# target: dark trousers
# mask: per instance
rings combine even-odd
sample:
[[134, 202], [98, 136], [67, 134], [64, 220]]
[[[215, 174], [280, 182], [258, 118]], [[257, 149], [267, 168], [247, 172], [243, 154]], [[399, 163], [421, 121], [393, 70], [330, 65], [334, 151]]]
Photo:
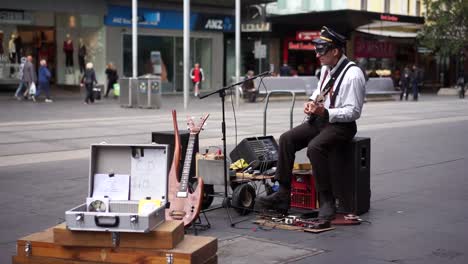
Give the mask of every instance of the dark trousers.
[[65, 53], [65, 57], [66, 63], [65, 61], [66, 67], [72, 67], [74, 65], [73, 58], [73, 51], [66, 51]]
[[39, 97], [42, 92], [43, 90], [45, 94], [47, 99], [50, 99], [50, 86], [49, 82], [39, 82], [35, 96], [38, 97]]
[[418, 100], [418, 86], [416, 82], [413, 82], [412, 84], [413, 100], [416, 101]]
[[83, 73], [85, 70], [85, 57], [83, 56], [78, 56], [78, 60], [79, 64], [80, 73]]
[[105, 97], [107, 97], [111, 89], [113, 89], [114, 84], [118, 82], [115, 80], [108, 80], [106, 94], [105, 92]]
[[[16, 56], [17, 54], [15, 53], [11, 53], [9, 59], [10, 59], [10, 63], [16, 63]], [[14, 74], [15, 70], [15, 68], [14, 67], [10, 67], [10, 75]]]
[[300, 150], [307, 147], [307, 155], [312, 165], [316, 182], [317, 191], [332, 191], [332, 180], [329, 167], [329, 153], [338, 145], [346, 142], [352, 140], [357, 131], [356, 122], [344, 123], [326, 123], [317, 118], [316, 120], [310, 124], [307, 122], [295, 127], [281, 135], [279, 141], [279, 153], [276, 173], [275, 178], [279, 181], [280, 185], [290, 188], [291, 186], [292, 171], [295, 158], [295, 153]]
[[403, 86], [402, 84], [400, 96], [400, 100], [402, 100], [404, 95], [405, 95], [405, 100], [408, 100], [409, 91], [408, 90], [408, 84], [404, 84]]
[[86, 92], [85, 102], [88, 103], [94, 103], [93, 88], [93, 84], [85, 84]]

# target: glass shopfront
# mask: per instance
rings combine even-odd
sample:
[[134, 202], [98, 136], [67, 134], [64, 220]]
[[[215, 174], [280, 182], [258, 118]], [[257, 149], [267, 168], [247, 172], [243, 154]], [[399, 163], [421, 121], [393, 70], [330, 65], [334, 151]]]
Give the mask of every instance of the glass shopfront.
[[[57, 28], [56, 26], [57, 66], [57, 82], [61, 84], [74, 85], [79, 84], [84, 68], [78, 56], [80, 47], [84, 46], [86, 51], [83, 61], [85, 65], [88, 61], [92, 63], [99, 83], [105, 83], [106, 79], [104, 72], [106, 67], [105, 56], [105, 30], [102, 20], [102, 16], [70, 13], [58, 13], [56, 16]], [[69, 53], [65, 52], [65, 43], [69, 40], [72, 44], [72, 48]], [[67, 56], [72, 57], [67, 59]]]
[[[149, 74], [158, 74], [159, 69], [161, 76], [163, 92], [179, 92], [183, 91], [183, 37], [163, 36], [140, 35], [138, 38], [138, 53], [137, 57], [138, 63], [138, 76]], [[208, 38], [191, 38], [190, 62], [192, 66], [195, 63], [200, 63], [205, 75], [205, 80], [202, 84], [202, 87], [208, 90], [212, 88], [212, 39]], [[124, 76], [132, 76], [132, 38], [130, 34], [123, 35], [123, 70]], [[161, 57], [160, 64], [160, 68], [156, 68], [153, 65], [154, 61], [151, 60], [151, 54], [153, 54], [158, 51]]]

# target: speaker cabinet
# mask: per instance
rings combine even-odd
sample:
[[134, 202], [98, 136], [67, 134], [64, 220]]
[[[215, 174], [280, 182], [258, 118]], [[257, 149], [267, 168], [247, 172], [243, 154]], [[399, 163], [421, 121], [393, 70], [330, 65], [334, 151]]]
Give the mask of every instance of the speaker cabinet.
[[370, 182], [370, 150], [371, 152], [370, 138], [360, 137], [355, 137], [352, 141], [336, 148], [331, 154], [329, 161], [334, 189], [333, 190], [335, 196], [338, 200], [339, 208], [342, 213], [353, 213], [359, 215], [368, 212], [370, 208], [370, 199], [371, 195]]
[[276, 165], [278, 158], [278, 146], [273, 136], [263, 136], [261, 137], [252, 137], [243, 139], [231, 152], [230, 155], [232, 162], [234, 162], [242, 158], [254, 168], [263, 171], [268, 169]]
[[[170, 152], [168, 156], [170, 160], [170, 164], [172, 164], [173, 157], [174, 151], [174, 143], [175, 145], [174, 136], [174, 131], [160, 131], [156, 132], [152, 132], [152, 142], [159, 144], [165, 144], [169, 145], [169, 152]], [[190, 135], [190, 132], [186, 130], [179, 130], [179, 132], [182, 149], [180, 164], [181, 172], [183, 167], [183, 163], [185, 160], [186, 153], [187, 151], [187, 147]], [[199, 150], [199, 144], [198, 133], [195, 137], [195, 141], [193, 151], [193, 155], [191, 163], [190, 171], [189, 175], [191, 179], [191, 177], [195, 176], [195, 157]]]

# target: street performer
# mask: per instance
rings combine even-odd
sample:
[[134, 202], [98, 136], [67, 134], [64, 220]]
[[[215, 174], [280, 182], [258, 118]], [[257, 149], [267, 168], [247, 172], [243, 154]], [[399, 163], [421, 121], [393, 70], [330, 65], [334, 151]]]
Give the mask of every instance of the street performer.
[[301, 124], [282, 134], [279, 140], [279, 153], [275, 178], [279, 183], [279, 190], [268, 196], [258, 197], [255, 203], [255, 209], [259, 211], [274, 210], [284, 213], [289, 209], [291, 197], [291, 185], [292, 171], [296, 152], [307, 147], [307, 155], [312, 165], [320, 204], [318, 219], [321, 224], [326, 225], [335, 218], [335, 200], [329, 166], [329, 154], [334, 147], [352, 140], [357, 131], [356, 121], [361, 115], [365, 94], [365, 80], [362, 70], [345, 57], [344, 50], [346, 41], [344, 37], [331, 29], [323, 26], [319, 38], [312, 40], [315, 46], [316, 56], [322, 64], [320, 80], [316, 89], [304, 106], [304, 113], [309, 116], [308, 121]]

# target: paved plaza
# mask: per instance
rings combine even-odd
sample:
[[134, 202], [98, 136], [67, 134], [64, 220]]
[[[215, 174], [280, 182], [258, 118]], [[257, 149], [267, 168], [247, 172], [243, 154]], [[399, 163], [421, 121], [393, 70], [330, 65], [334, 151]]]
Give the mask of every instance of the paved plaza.
[[[231, 228], [224, 209], [207, 212], [212, 227], [200, 234], [219, 238], [218, 263], [392, 263], [468, 263], [468, 212], [465, 208], [468, 201], [468, 114], [468, 100], [422, 93], [418, 102], [406, 101], [367, 102], [364, 106], [362, 118], [358, 121], [358, 136], [371, 137], [371, 211], [361, 216], [366, 222], [358, 226], [341, 226], [330, 232], [315, 234], [256, 227], [251, 221], [255, 218], [251, 213], [244, 221]], [[183, 96], [163, 96], [162, 108], [153, 110], [120, 108], [117, 100], [109, 99], [90, 105], [84, 105], [79, 94], [72, 92], [62, 92], [54, 97], [55, 102], [50, 104], [17, 101], [5, 93], [0, 94], [0, 203], [2, 211], [0, 218], [0, 263], [9, 263], [16, 250], [15, 243], [18, 238], [44, 229], [64, 221], [64, 211], [84, 201], [87, 193], [89, 164], [89, 145], [93, 143], [150, 143], [151, 132], [172, 130], [171, 109], [177, 109], [179, 128], [184, 128], [186, 116], [198, 117], [205, 113], [210, 113], [206, 128], [200, 135], [200, 149], [222, 146], [220, 97], [214, 96], [201, 100], [192, 97], [187, 110], [183, 110]], [[245, 137], [263, 136], [264, 103], [242, 103], [233, 111], [231, 100], [226, 101], [226, 118], [228, 151]], [[267, 134], [277, 137], [289, 127], [291, 102], [286, 98], [276, 99], [270, 102], [267, 113]], [[304, 97], [295, 101], [293, 123], [296, 125], [303, 121], [302, 105]], [[298, 152], [297, 161], [305, 161], [304, 152]], [[240, 218], [233, 210], [231, 215]], [[221, 199], [215, 199], [215, 204], [220, 203]]]

